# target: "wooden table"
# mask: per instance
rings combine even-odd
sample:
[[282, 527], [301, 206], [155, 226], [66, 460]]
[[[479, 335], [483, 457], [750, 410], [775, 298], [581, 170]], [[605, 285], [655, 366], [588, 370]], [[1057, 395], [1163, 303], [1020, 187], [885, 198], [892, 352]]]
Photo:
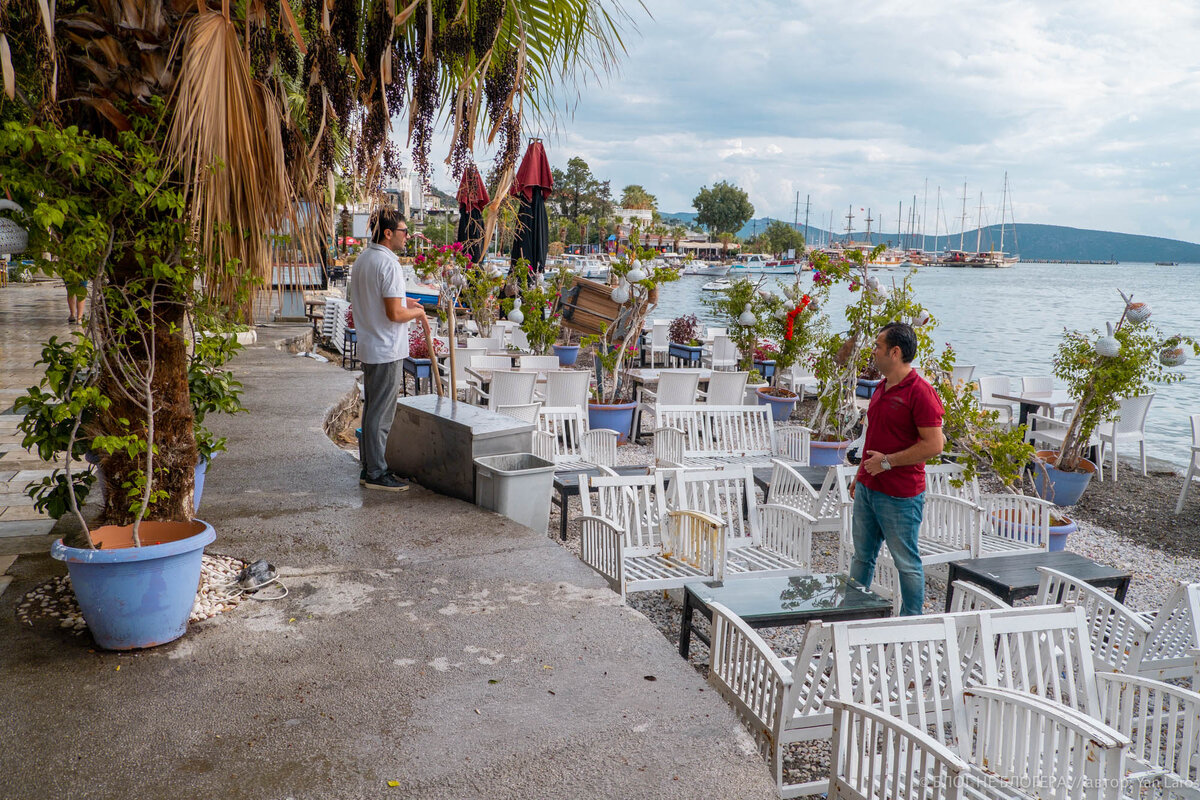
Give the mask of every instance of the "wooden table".
[[949, 612], [952, 606], [953, 582], [960, 578], [986, 589], [1011, 605], [1015, 600], [1034, 595], [1040, 583], [1041, 575], [1036, 568], [1042, 566], [1058, 570], [1095, 586], [1115, 588], [1115, 600], [1123, 603], [1133, 574], [1102, 565], [1076, 553], [1062, 551], [1058, 552], [1033, 553], [956, 561], [949, 562], [945, 611]]
[[1000, 400], [1018, 403], [1020, 407], [1019, 424], [1026, 424], [1029, 413], [1036, 412], [1040, 409], [1047, 411], [1052, 417], [1057, 409], [1074, 407], [1076, 402], [1066, 390], [1057, 389], [1049, 392], [994, 393], [993, 397]]
[[692, 628], [693, 612], [698, 609], [711, 623], [712, 615], [708, 602], [719, 602], [743, 619], [752, 628], [759, 628], [799, 625], [816, 620], [831, 621], [889, 617], [892, 609], [892, 602], [869, 591], [843, 573], [801, 576], [769, 576], [723, 581], [701, 581], [685, 584], [679, 647], [680, 656], [688, 659], [692, 634], [711, 647], [710, 639]]
[[[553, 485], [557, 495], [552, 498], [552, 503], [558, 506], [560, 511], [560, 537], [564, 542], [567, 537], [567, 504], [570, 497], [580, 496], [580, 489], [579, 476], [598, 477], [603, 473], [597, 468], [584, 470], [576, 469], [555, 473]], [[625, 476], [650, 474], [654, 468], [650, 465], [634, 465], [630, 466], [620, 466], [611, 468], [619, 474]]]

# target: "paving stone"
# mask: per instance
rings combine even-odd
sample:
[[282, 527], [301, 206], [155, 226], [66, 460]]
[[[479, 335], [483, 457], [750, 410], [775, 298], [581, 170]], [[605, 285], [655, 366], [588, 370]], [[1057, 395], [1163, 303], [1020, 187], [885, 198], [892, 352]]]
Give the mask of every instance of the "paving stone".
[[45, 516], [31, 506], [7, 506], [0, 513], [0, 522], [22, 521], [27, 520], [31, 521], [45, 519]]
[[52, 474], [54, 470], [46, 468], [47, 469], [23, 469], [16, 472], [11, 480], [15, 482], [22, 482], [27, 483]]
[[10, 521], [0, 518], [0, 538], [5, 538], [35, 535], [48, 535], [56, 523], [53, 519], [44, 517], [34, 520], [16, 520]]
[[0, 506], [11, 506], [32, 505], [32, 499], [22, 491], [18, 490], [7, 492], [0, 492]]
[[0, 556], [0, 574], [6, 573], [15, 561], [17, 556], [13, 555], [7, 555], [5, 556]]
[[0, 576], [0, 596], [2, 596], [6, 590], [13, 580], [11, 576], [3, 575], [5, 576]]
[[25, 537], [0, 538], [0, 556], [7, 555], [46, 555], [49, 551], [53, 538], [48, 536], [23, 536]]

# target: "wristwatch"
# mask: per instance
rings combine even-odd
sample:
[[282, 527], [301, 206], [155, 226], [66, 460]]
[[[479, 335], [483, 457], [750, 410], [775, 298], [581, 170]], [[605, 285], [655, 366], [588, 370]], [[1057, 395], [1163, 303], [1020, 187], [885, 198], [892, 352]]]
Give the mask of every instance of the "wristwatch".
[[884, 455], [881, 460], [880, 464], [881, 468], [885, 471], [892, 469], [892, 465], [888, 459], [888, 455]]

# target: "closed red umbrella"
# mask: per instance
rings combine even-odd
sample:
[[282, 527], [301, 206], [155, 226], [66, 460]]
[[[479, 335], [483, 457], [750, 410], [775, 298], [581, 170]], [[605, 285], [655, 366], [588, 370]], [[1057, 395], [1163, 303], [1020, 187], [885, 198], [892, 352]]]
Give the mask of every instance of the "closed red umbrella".
[[463, 244], [473, 263], [481, 263], [484, 249], [484, 230], [482, 210], [490, 201], [486, 187], [478, 169], [474, 164], [470, 164], [464, 171], [457, 194], [459, 205], [459, 219], [456, 240]]
[[514, 180], [510, 194], [519, 197], [518, 225], [512, 251], [512, 259], [525, 258], [536, 272], [543, 272], [545, 268], [549, 235], [545, 201], [553, 192], [553, 178], [545, 151], [540, 139], [532, 139]]

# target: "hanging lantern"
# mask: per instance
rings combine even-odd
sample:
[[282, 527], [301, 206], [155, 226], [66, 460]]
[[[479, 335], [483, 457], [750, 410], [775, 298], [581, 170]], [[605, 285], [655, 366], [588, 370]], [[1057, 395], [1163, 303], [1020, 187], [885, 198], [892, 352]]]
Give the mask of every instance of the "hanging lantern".
[[1098, 356], [1111, 358], [1120, 355], [1120, 342], [1115, 338], [1112, 323], [1106, 323], [1108, 333], [1096, 340], [1094, 348]]
[[738, 319], [738, 324], [744, 327], [752, 327], [757, 323], [757, 319], [751, 309], [751, 304], [747, 303]]
[[812, 299], [806, 308], [810, 309], [814, 314], [820, 311], [820, 304], [816, 299]]
[[789, 312], [785, 307], [781, 306], [775, 311], [774, 315], [776, 319], [780, 321], [784, 321], [787, 319]]
[[1142, 323], [1150, 318], [1152, 311], [1149, 303], [1139, 302], [1133, 302], [1126, 305], [1126, 316], [1132, 323]]
[[625, 304], [630, 298], [630, 293], [627, 282], [622, 278], [621, 282], [612, 291], [610, 296], [612, 301], [620, 305]]
[[508, 321], [512, 322], [518, 325], [522, 324], [524, 320], [524, 313], [520, 310], [521, 300], [520, 296], [514, 299], [514, 304], [513, 309], [509, 311], [507, 317]]
[[627, 280], [632, 283], [636, 283], [645, 279], [646, 275], [645, 271], [641, 268], [640, 262], [634, 260], [631, 264], [631, 268], [626, 275]]
[[931, 320], [931, 316], [927, 310], [922, 309], [922, 311], [915, 317], [914, 317], [912, 325], [915, 327], [920, 327], [926, 325]]
[[455, 288], [460, 290], [466, 287], [467, 281], [465, 277], [461, 271], [457, 270], [451, 274], [449, 281], [450, 285]]
[[1162, 365], [1169, 367], [1175, 367], [1182, 366], [1188, 359], [1188, 355], [1184, 347], [1183, 343], [1165, 346], [1159, 353], [1159, 360]]
[[[28, 232], [11, 219], [0, 217], [0, 253], [5, 253], [11, 255], [19, 254], [25, 251], [28, 245]], [[22, 207], [13, 201], [0, 198], [0, 210], [11, 210], [22, 212]]]

